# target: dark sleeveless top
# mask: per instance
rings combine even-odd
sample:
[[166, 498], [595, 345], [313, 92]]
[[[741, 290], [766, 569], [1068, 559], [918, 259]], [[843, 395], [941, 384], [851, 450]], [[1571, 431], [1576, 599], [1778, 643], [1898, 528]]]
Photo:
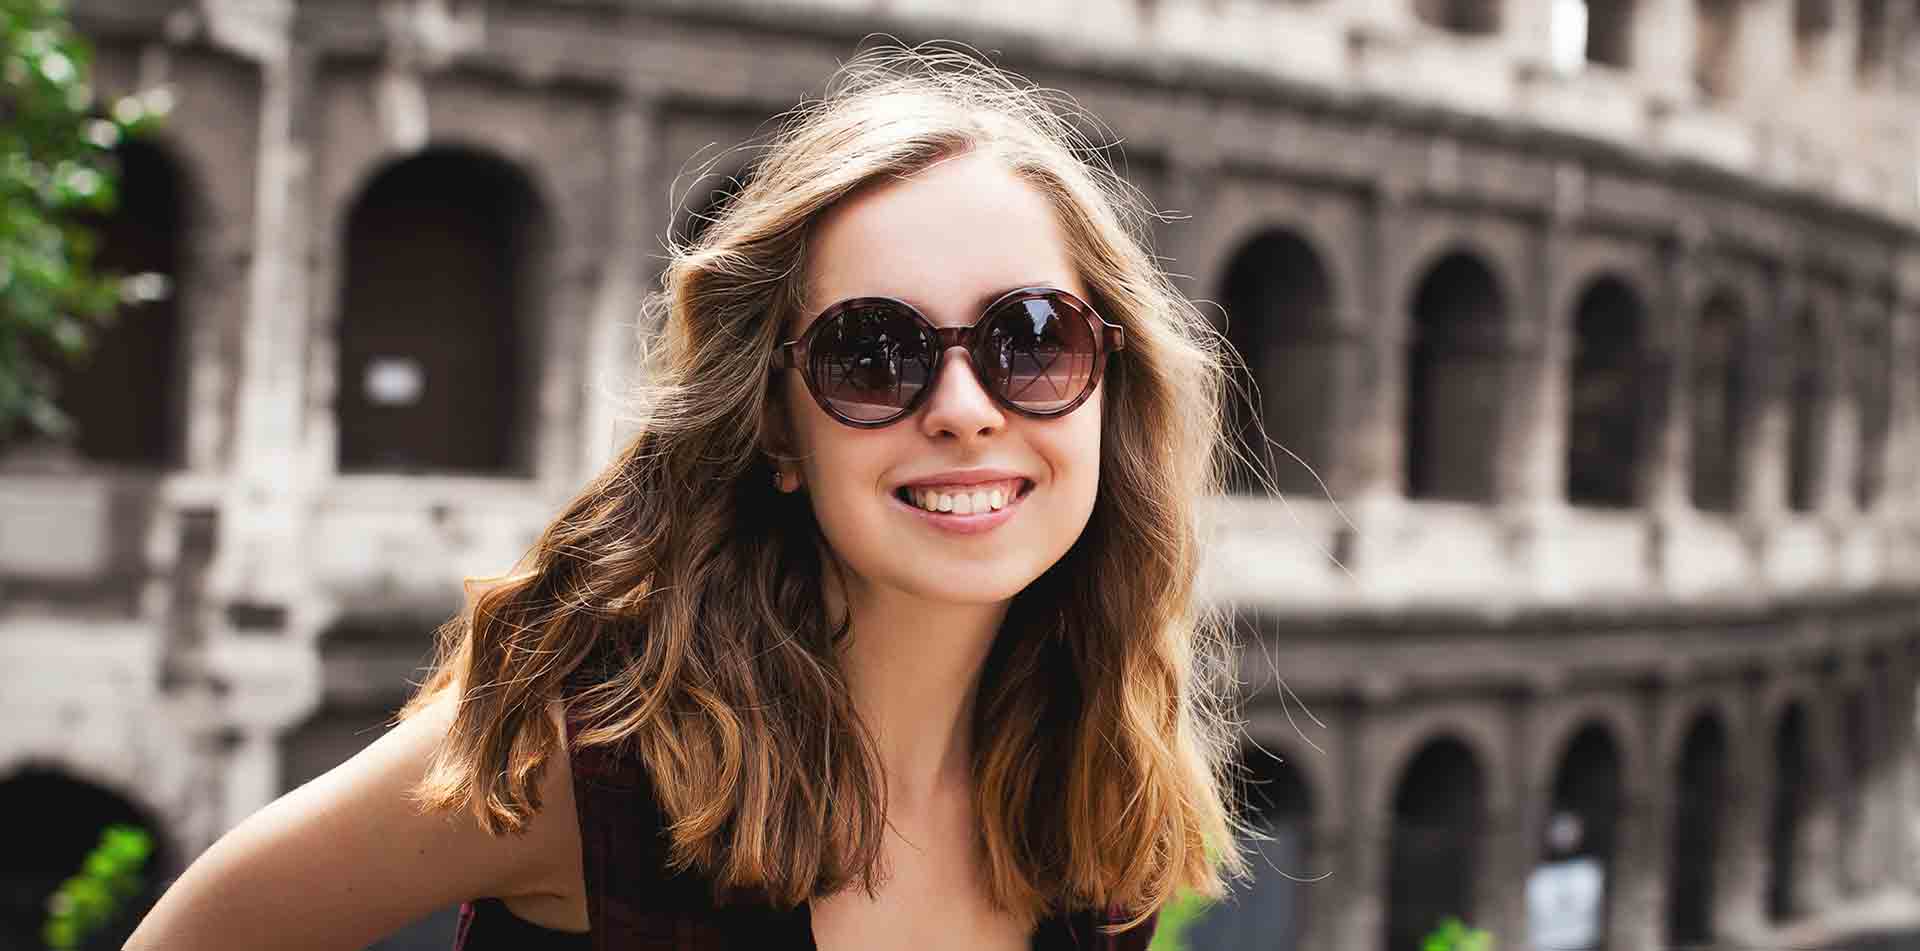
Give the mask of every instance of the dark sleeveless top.
[[[667, 873], [665, 819], [653, 796], [650, 778], [636, 756], [620, 756], [610, 748], [574, 749], [570, 755], [590, 931], [572, 932], [545, 928], [514, 915], [499, 898], [479, 898], [461, 905], [452, 951], [728, 951], [751, 948], [772, 951], [816, 951], [808, 903], [783, 911], [766, 902], [741, 901], [717, 906], [710, 882], [689, 871]], [[1036, 951], [1145, 951], [1153, 936], [1156, 916], [1122, 933], [1106, 936], [1095, 929], [1106, 917], [1084, 910], [1053, 915], [1039, 923], [1030, 946]], [[569, 736], [579, 728], [569, 712]]]

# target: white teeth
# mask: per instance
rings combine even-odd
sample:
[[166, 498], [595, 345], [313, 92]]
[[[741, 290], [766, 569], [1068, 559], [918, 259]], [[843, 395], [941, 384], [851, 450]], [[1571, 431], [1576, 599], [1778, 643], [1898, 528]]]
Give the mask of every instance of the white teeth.
[[957, 491], [943, 492], [936, 489], [910, 489], [906, 494], [914, 505], [928, 512], [950, 512], [956, 514], [977, 514], [1000, 510], [1013, 501], [1016, 490], [995, 486], [992, 490]]

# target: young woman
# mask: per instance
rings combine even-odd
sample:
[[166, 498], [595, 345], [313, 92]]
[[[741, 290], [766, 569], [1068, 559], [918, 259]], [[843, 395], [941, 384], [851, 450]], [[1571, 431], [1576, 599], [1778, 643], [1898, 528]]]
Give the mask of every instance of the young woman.
[[471, 591], [468, 608], [442, 629], [436, 668], [385, 737], [230, 831], [174, 885], [131, 940], [132, 949], [358, 948], [432, 910], [462, 901], [462, 948], [1145, 948], [1159, 907], [1182, 887], [1219, 895], [1225, 877], [1244, 873], [1223, 771], [1235, 737], [1219, 691], [1228, 684], [1220, 620], [1196, 600], [1200, 505], [1220, 484], [1222, 361], [1217, 335], [1160, 271], [1145, 246], [1146, 213], [1058, 100], [961, 52], [880, 49], [844, 66], [823, 98], [790, 115], [735, 198], [666, 265], [639, 435], [564, 509], [516, 572]]

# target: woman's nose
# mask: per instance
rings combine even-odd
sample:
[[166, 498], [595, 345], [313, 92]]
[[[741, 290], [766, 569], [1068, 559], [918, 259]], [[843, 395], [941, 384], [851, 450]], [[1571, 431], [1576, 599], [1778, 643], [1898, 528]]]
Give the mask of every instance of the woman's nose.
[[937, 375], [922, 418], [922, 428], [927, 435], [934, 436], [945, 434], [963, 438], [988, 435], [1005, 427], [1006, 420], [1002, 409], [983, 388], [971, 364], [971, 357], [964, 348], [954, 347], [948, 353]]

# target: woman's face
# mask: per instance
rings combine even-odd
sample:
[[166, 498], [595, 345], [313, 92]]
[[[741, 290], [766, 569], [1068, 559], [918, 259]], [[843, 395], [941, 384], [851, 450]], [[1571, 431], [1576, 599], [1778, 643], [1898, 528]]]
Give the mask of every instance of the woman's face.
[[[854, 584], [938, 602], [989, 603], [1009, 600], [1064, 555], [1081, 533], [1093, 508], [1099, 476], [1102, 395], [1099, 391], [1063, 418], [1033, 419], [1005, 410], [982, 389], [963, 350], [949, 350], [929, 395], [913, 414], [881, 429], [857, 429], [833, 420], [813, 401], [799, 372], [783, 372], [785, 410], [804, 488], [827, 542]], [[806, 307], [783, 339], [796, 339], [825, 306], [855, 296], [888, 296], [909, 302], [937, 327], [972, 324], [987, 302], [1016, 287], [1047, 284], [1091, 301], [1069, 258], [1047, 199], [990, 156], [968, 152], [905, 179], [883, 181], [850, 197], [818, 221], [810, 239]], [[901, 489], [953, 496], [957, 508], [993, 502], [996, 488], [1007, 504], [991, 516], [932, 516], [898, 497]]]

